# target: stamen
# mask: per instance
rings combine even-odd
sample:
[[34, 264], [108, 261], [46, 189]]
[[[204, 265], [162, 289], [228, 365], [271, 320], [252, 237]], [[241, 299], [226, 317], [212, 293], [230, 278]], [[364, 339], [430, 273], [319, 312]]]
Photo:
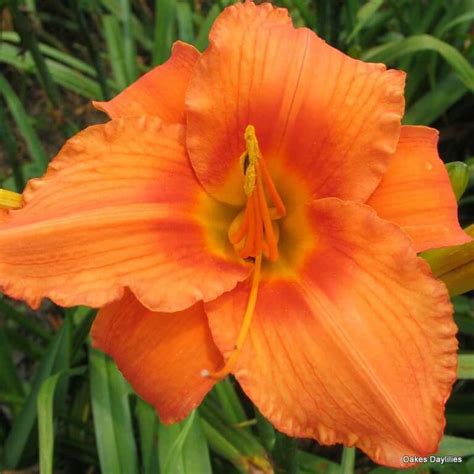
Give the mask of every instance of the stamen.
[[263, 159], [259, 161], [258, 171], [261, 172], [265, 184], [270, 198], [276, 207], [279, 218], [283, 218], [286, 214], [286, 210], [282, 200], [276, 189], [267, 167], [266, 163]]
[[233, 350], [230, 356], [227, 360], [223, 368], [215, 372], [210, 372], [206, 370], [201, 371], [202, 376], [219, 380], [225, 377], [231, 372], [232, 372], [239, 357], [247, 337], [254, 314], [257, 298], [261, 272], [262, 254], [256, 255], [251, 287], [246, 309], [235, 345]]
[[275, 261], [278, 257], [278, 250], [276, 237], [273, 228], [273, 224], [270, 215], [263, 189], [260, 177], [258, 177], [259, 184], [257, 188], [258, 192], [258, 198], [261, 210], [262, 210], [262, 216], [266, 239], [267, 249], [267, 256], [270, 261]]
[[248, 230], [249, 224], [249, 211], [247, 206], [244, 212], [242, 223], [240, 228], [235, 232], [229, 235], [229, 239], [232, 244], [235, 245], [239, 244], [242, 241], [246, 235]]
[[[275, 232], [272, 221], [285, 217], [286, 210], [282, 200], [277, 191], [259, 147], [254, 127], [250, 124], [245, 131], [246, 150], [240, 157], [241, 166], [245, 176], [244, 185], [244, 191], [247, 196], [247, 202], [244, 215], [239, 228], [235, 231], [236, 224], [231, 227], [232, 231], [229, 238], [240, 258], [255, 257], [263, 252], [270, 261], [278, 260], [278, 236]], [[270, 201], [274, 203], [275, 208], [269, 208], [266, 191]]]
[[[245, 259], [250, 258], [255, 258], [251, 287], [246, 309], [234, 348], [222, 369], [212, 373], [205, 369], [201, 371], [201, 376], [216, 379], [222, 379], [232, 372], [239, 357], [249, 332], [250, 326], [254, 315], [261, 272], [263, 255], [271, 261], [276, 261], [278, 257], [278, 228], [273, 221], [284, 217], [286, 213], [285, 207], [277, 191], [259, 148], [254, 127], [250, 124], [245, 131], [246, 151], [239, 157], [244, 177], [244, 191], [247, 197], [247, 201], [244, 213], [239, 214], [234, 220], [229, 229], [229, 239], [240, 257]], [[267, 199], [266, 191], [269, 198], [275, 207], [270, 209]]]
[[0, 189], [0, 209], [17, 209], [21, 207], [22, 203], [22, 195], [8, 190]]
[[239, 254], [242, 258], [246, 258], [250, 256], [254, 248], [255, 236], [256, 219], [254, 201], [253, 199], [249, 199], [247, 206], [248, 214], [248, 232], [246, 238], [245, 244]]

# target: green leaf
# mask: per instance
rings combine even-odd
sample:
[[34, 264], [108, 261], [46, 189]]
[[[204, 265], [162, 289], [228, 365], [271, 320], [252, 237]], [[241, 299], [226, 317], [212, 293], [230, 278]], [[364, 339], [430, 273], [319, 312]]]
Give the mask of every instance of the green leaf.
[[298, 457], [299, 453], [297, 449], [297, 439], [289, 437], [280, 432], [276, 432], [276, 441], [274, 449], [272, 451], [272, 457], [277, 467], [287, 474], [297, 474], [299, 469], [299, 461]]
[[474, 354], [460, 354], [458, 357], [458, 369], [457, 374], [459, 379], [474, 379]]
[[123, 43], [123, 50], [126, 68], [128, 84], [130, 84], [136, 80], [138, 75], [136, 57], [136, 50], [134, 37], [132, 33], [132, 19], [131, 6], [129, 0], [120, 0], [121, 12], [122, 33]]
[[231, 381], [227, 378], [215, 385], [213, 392], [218, 400], [222, 408], [222, 413], [223, 415], [229, 423], [237, 424], [246, 421], [247, 419], [245, 412], [237, 395]]
[[[202, 419], [211, 425], [221, 436], [226, 442], [231, 444], [238, 452], [238, 458], [232, 457], [226, 459], [233, 463], [238, 467], [244, 466], [250, 463], [263, 469], [267, 468], [269, 464], [265, 450], [257, 438], [248, 430], [235, 425], [229, 424], [220, 404], [212, 400], [212, 397], [207, 397], [200, 406], [200, 412]], [[211, 449], [221, 452], [221, 446], [211, 444]], [[228, 445], [224, 445], [222, 450], [227, 450]]]
[[445, 455], [460, 456], [465, 457], [474, 455], [474, 440], [459, 437], [449, 436], [444, 436], [441, 443], [440, 448], [437, 454], [440, 455]]
[[11, 350], [8, 340], [2, 327], [0, 327], [0, 386], [3, 392], [15, 395], [21, 397], [25, 394], [19, 377], [13, 361]]
[[[47, 57], [55, 60], [59, 62], [91, 77], [94, 77], [95, 73], [94, 68], [93, 68], [85, 62], [75, 57], [56, 48], [40, 43], [39, 46], [40, 51]], [[21, 41], [19, 36], [16, 32], [10, 31], [4, 31], [0, 33], [0, 41], [3, 41], [12, 43], [18, 47], [21, 47]], [[3, 48], [5, 43], [1, 44]], [[19, 48], [19, 55], [21, 50]]]
[[47, 351], [42, 358], [35, 376], [29, 393], [20, 413], [15, 419], [11, 430], [6, 440], [4, 447], [4, 452], [3, 463], [5, 468], [15, 469], [21, 461], [21, 457], [29, 442], [37, 416], [37, 409], [36, 405], [38, 394], [43, 383], [49, 376], [56, 373], [69, 368], [71, 329], [71, 322], [69, 318], [66, 318], [60, 330], [50, 344]]
[[155, 65], [163, 63], [170, 55], [172, 40], [172, 30], [174, 22], [175, 10], [175, 0], [155, 0], [155, 18], [154, 41], [152, 55], [153, 64]]
[[206, 17], [200, 26], [199, 32], [196, 38], [195, 45], [198, 50], [203, 51], [208, 45], [208, 35], [213, 23], [219, 14], [220, 14], [221, 10], [218, 4], [214, 4], [210, 9]]
[[179, 35], [178, 36], [180, 40], [190, 43], [194, 43], [194, 37], [193, 20], [191, 8], [188, 2], [176, 2], [176, 11]]
[[[30, 119], [20, 100], [4, 76], [0, 74], [0, 92], [3, 96], [7, 104], [10, 111], [16, 122], [17, 126], [26, 142], [32, 159], [35, 164], [39, 174], [41, 174], [46, 168], [49, 160], [41, 144], [35, 131], [30, 122]], [[4, 50], [4, 45], [1, 46], [0, 52]]]
[[128, 85], [128, 76], [124, 53], [124, 49], [121, 32], [120, 31], [120, 24], [116, 16], [109, 14], [102, 15], [103, 30], [108, 54], [108, 58], [111, 66], [113, 76], [118, 88], [122, 90]]
[[85, 367], [79, 367], [72, 370], [59, 372], [49, 377], [43, 382], [38, 395], [37, 402], [39, 437], [39, 447], [40, 469], [41, 474], [53, 474], [54, 437], [55, 439], [54, 424], [54, 402], [59, 382], [62, 376], [68, 376], [82, 374], [85, 372]]
[[171, 425], [165, 425], [161, 424], [158, 430], [160, 442], [159, 445], [159, 462], [161, 474], [193, 474], [197, 473], [202, 474], [212, 473], [207, 442], [201, 424], [200, 418], [196, 409], [183, 422]]
[[410, 125], [430, 125], [442, 116], [447, 110], [469, 92], [467, 88], [454, 73], [450, 73], [440, 80], [433, 89], [425, 94], [421, 97], [407, 109], [405, 116], [403, 118], [403, 124]]
[[140, 446], [140, 451], [142, 456], [143, 474], [155, 474], [158, 470], [158, 451], [157, 447], [158, 437], [158, 431], [159, 421], [156, 415], [154, 408], [142, 400], [137, 397], [136, 404], [136, 416], [138, 423]]
[[[97, 81], [64, 64], [51, 59], [46, 59], [46, 63], [53, 79], [56, 83], [72, 91], [89, 99], [94, 98], [98, 98], [102, 96], [102, 92]], [[36, 73], [35, 65], [29, 53], [21, 54], [21, 49], [14, 45], [7, 43], [2, 43], [0, 50], [0, 61], [11, 65], [22, 71], [32, 74]], [[109, 83], [109, 86], [116, 91], [118, 87], [113, 83]]]
[[[146, 31], [143, 22], [139, 20], [136, 16], [132, 14], [130, 19], [131, 23], [132, 32], [134, 37], [146, 50], [150, 50], [152, 46], [152, 43], [147, 32]], [[111, 13], [119, 20], [123, 17], [122, 7], [121, 2], [123, 0], [101, 0], [101, 4]]]
[[129, 403], [130, 388], [113, 362], [104, 354], [96, 349], [90, 348], [89, 355], [89, 363], [91, 390], [91, 401], [98, 453], [102, 472], [110, 472], [116, 474], [133, 474], [138, 473], [138, 464]]
[[242, 455], [238, 449], [220, 432], [204, 418], [201, 419], [202, 428], [211, 449], [225, 459], [240, 467], [244, 463], [241, 463]]
[[0, 184], [0, 187], [14, 191], [19, 192], [23, 190], [25, 183], [22, 167], [18, 158], [17, 153], [18, 149], [17, 142], [14, 131], [10, 125], [5, 108], [0, 105], [0, 142], [3, 145], [4, 155], [11, 171], [12, 176], [7, 180]]
[[56, 373], [48, 378], [44, 381], [38, 394], [37, 403], [38, 417], [40, 470], [41, 474], [53, 474], [54, 433], [54, 426], [53, 405], [55, 392], [61, 373]]
[[448, 31], [456, 26], [457, 26], [464, 23], [472, 23], [474, 20], [474, 11], [469, 11], [457, 17], [443, 26], [438, 32], [438, 36], [442, 36]]
[[424, 35], [417, 35], [398, 41], [391, 42], [387, 44], [373, 48], [369, 50], [360, 57], [364, 60], [376, 62], [391, 63], [395, 60], [410, 54], [422, 51], [433, 51], [441, 55], [451, 66], [463, 82], [470, 90], [474, 90], [474, 69], [466, 59], [462, 56], [460, 52], [450, 45], [432, 36], [423, 34]]
[[303, 451], [298, 451], [298, 458], [300, 471], [305, 474], [315, 473], [322, 474], [341, 474], [341, 467], [340, 465], [325, 458], [308, 453]]
[[[464, 244], [426, 251], [421, 254], [428, 262], [434, 275], [443, 281], [447, 287], [451, 296], [459, 295], [474, 289], [474, 240]], [[469, 236], [474, 237], [474, 224], [463, 230]]]
[[446, 166], [453, 190], [457, 200], [459, 201], [468, 186], [470, 177], [468, 165], [462, 162], [457, 161], [455, 162], [449, 162]]
[[23, 312], [13, 307], [12, 303], [5, 298], [0, 297], [0, 310], [2, 313], [8, 320], [13, 321], [20, 326], [26, 331], [33, 334], [38, 337], [44, 342], [49, 342], [51, 339], [51, 334], [47, 331], [37, 322], [33, 318], [29, 317]]
[[350, 44], [357, 35], [366, 25], [377, 11], [383, 4], [383, 0], [368, 0], [358, 11], [356, 15], [356, 21], [353, 29], [345, 41]]
[[274, 449], [276, 441], [276, 432], [274, 428], [268, 420], [255, 408], [255, 412], [257, 423], [257, 427], [259, 438], [262, 442], [264, 446], [268, 451], [272, 451]]

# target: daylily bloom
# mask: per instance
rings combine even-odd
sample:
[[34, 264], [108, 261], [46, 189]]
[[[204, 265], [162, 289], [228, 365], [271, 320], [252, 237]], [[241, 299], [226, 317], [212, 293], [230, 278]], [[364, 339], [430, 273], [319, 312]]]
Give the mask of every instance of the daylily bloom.
[[[456, 376], [456, 330], [447, 291], [416, 253], [431, 248], [464, 243], [470, 240], [458, 226], [456, 201], [437, 151], [437, 131], [426, 127], [401, 126], [405, 73], [355, 60], [330, 47], [307, 28], [294, 28], [286, 10], [249, 2], [228, 7], [216, 21], [210, 34], [210, 47], [202, 54], [186, 43], [176, 43], [169, 61], [154, 69], [109, 102], [96, 103], [112, 120], [86, 129], [67, 142], [42, 178], [29, 181], [20, 208], [4, 214], [0, 228], [0, 285], [5, 293], [37, 307], [44, 296], [63, 306], [88, 305], [100, 308], [92, 333], [95, 345], [111, 355], [139, 395], [155, 406], [164, 423], [178, 422], [197, 406], [216, 381], [232, 372], [255, 406], [281, 431], [291, 436], [313, 438], [324, 444], [342, 443], [359, 447], [378, 463], [402, 467], [401, 457], [435, 453], [444, 429], [444, 405]], [[16, 207], [10, 195], [3, 207]]]

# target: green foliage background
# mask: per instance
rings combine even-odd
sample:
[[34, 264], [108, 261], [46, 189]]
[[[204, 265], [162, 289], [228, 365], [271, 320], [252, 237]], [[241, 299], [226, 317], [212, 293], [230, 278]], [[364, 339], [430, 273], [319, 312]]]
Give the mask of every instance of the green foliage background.
[[[230, 379], [219, 383], [201, 406], [185, 421], [169, 428], [160, 424], [151, 407], [135, 396], [112, 362], [101, 353], [90, 348], [87, 334], [95, 314], [86, 308], [62, 309], [46, 302], [37, 313], [0, 295], [0, 468], [25, 472], [122, 473], [201, 474], [251, 472], [311, 473], [385, 473], [397, 471], [375, 466], [361, 453], [339, 447], [323, 448], [308, 440], [292, 440], [278, 433], [263, 419]], [[166, 60], [175, 39], [187, 41], [202, 49], [206, 47], [208, 31], [217, 15], [232, 0], [0, 0], [0, 179], [2, 186], [20, 192], [29, 178], [41, 175], [63, 141], [85, 126], [106, 120], [89, 106], [90, 99], [109, 99], [151, 67]], [[384, 63], [408, 72], [406, 124], [429, 124], [441, 130], [440, 150], [445, 161], [463, 161], [473, 170], [474, 100], [473, 42], [474, 0], [283, 0], [273, 2], [289, 9], [296, 24], [312, 28], [329, 43], [357, 58]], [[474, 302], [469, 295], [454, 300], [462, 358], [460, 376], [447, 407], [447, 427], [441, 453], [465, 456], [461, 465], [427, 465], [411, 472], [474, 473]], [[473, 222], [473, 177], [460, 203], [461, 220], [466, 224]]]

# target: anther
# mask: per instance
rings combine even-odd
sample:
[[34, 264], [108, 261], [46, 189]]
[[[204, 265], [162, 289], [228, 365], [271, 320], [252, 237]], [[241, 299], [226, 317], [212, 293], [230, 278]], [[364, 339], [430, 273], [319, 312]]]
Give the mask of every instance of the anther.
[[5, 189], [0, 189], [0, 209], [19, 209], [22, 205], [22, 195]]

